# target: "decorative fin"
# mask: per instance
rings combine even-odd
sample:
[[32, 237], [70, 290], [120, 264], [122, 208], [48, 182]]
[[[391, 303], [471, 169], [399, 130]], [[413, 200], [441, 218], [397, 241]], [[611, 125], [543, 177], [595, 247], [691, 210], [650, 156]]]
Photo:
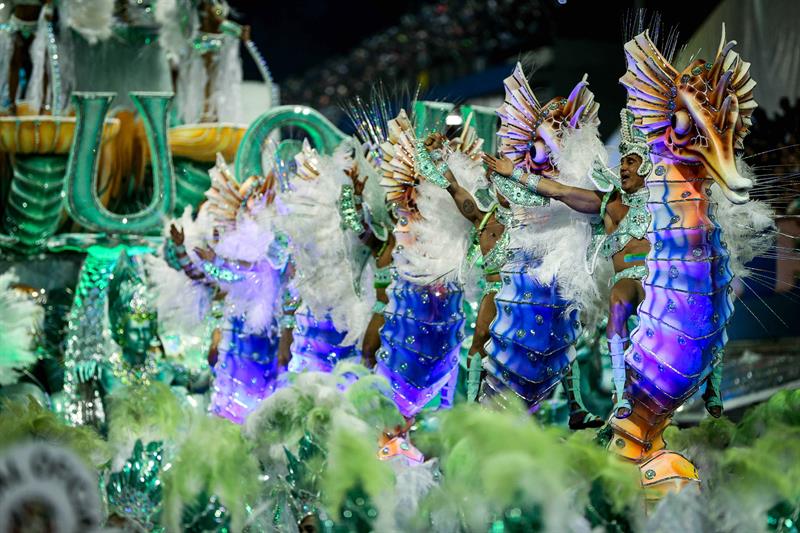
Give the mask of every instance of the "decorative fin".
[[501, 138], [499, 152], [512, 160], [515, 166], [526, 165], [526, 170], [539, 172], [541, 168], [535, 168], [530, 159], [534, 141], [539, 138], [548, 136], [539, 131], [540, 126], [547, 124], [553, 131], [554, 135], [561, 136], [568, 129], [575, 129], [587, 124], [597, 124], [599, 105], [594, 100], [594, 95], [589, 89], [586, 75], [575, 85], [568, 98], [556, 97], [542, 107], [530, 88], [519, 63], [518, 63], [512, 75], [504, 80], [506, 96], [504, 102], [496, 112], [502, 121], [497, 135]]
[[504, 79], [505, 97], [504, 102], [496, 112], [501, 120], [500, 128], [497, 134], [500, 139], [500, 152], [511, 159], [515, 166], [522, 164], [530, 150], [530, 144], [535, 136], [535, 131], [541, 116], [542, 108], [532, 91], [524, 74], [521, 64], [517, 63], [512, 75]]
[[408, 219], [418, 217], [418, 212], [415, 206], [417, 180], [414, 161], [415, 150], [414, 145], [416, 138], [412, 124], [407, 115], [405, 110], [401, 110], [397, 117], [388, 123], [388, 140], [381, 145], [382, 155], [381, 171], [382, 175], [381, 183], [387, 190], [387, 203], [396, 207], [398, 219], [404, 216]]
[[319, 169], [319, 153], [310, 144], [307, 139], [303, 139], [302, 151], [295, 156], [296, 168], [296, 176], [304, 180], [314, 180], [318, 179], [320, 174]]
[[[659, 51], [645, 31], [625, 44], [627, 71], [620, 81], [628, 91], [628, 109], [633, 113], [636, 126], [646, 135], [648, 142], [653, 142], [661, 136], [670, 125], [672, 113], [676, 106], [677, 83], [690, 83], [687, 74], [678, 72]], [[725, 28], [723, 23], [721, 40], [714, 60], [709, 62], [695, 60], [687, 70], [693, 78], [700, 78], [702, 83], [691, 83], [696, 87], [706, 87], [707, 102], [714, 107], [713, 112], [718, 124], [725, 124], [728, 117], [719, 116], [728, 96], [735, 95], [738, 104], [739, 120], [734, 124], [726, 124], [735, 127], [735, 147], [740, 150], [752, 122], [751, 116], [757, 105], [753, 97], [753, 89], [757, 83], [750, 76], [750, 64], [742, 60], [733, 49], [737, 41], [726, 41]]]
[[455, 150], [465, 154], [471, 159], [475, 161], [480, 160], [484, 140], [479, 137], [475, 128], [473, 125], [474, 113], [470, 113], [465, 121], [460, 135], [455, 145]]
[[633, 114], [637, 125], [645, 134], [649, 142], [659, 137], [670, 124], [671, 111], [675, 106], [674, 100], [677, 94], [675, 82], [679, 74], [656, 48], [646, 30], [624, 45], [627, 65], [627, 71], [620, 80], [628, 92], [628, 108]]

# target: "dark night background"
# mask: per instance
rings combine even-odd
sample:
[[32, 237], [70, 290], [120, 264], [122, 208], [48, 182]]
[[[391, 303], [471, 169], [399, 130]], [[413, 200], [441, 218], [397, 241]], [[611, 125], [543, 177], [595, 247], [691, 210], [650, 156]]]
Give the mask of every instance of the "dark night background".
[[[392, 2], [303, 0], [265, 2], [230, 0], [240, 22], [251, 25], [253, 38], [269, 64], [276, 82], [280, 84], [282, 104], [305, 104], [321, 111], [345, 132], [353, 132], [341, 104], [356, 95], [365, 96], [379, 82], [391, 90], [412, 91], [421, 84], [424, 99], [497, 105], [503, 94], [502, 79], [510, 74], [516, 61], [521, 60], [540, 101], [560, 95], [565, 96], [585, 72], [600, 106], [601, 134], [607, 142], [618, 125], [618, 110], [625, 105], [625, 92], [617, 81], [625, 70], [623, 43], [632, 36], [625, 29], [633, 15], [644, 10], [648, 18], [658, 12], [663, 27], [677, 29], [679, 46], [687, 41], [722, 2], [695, 0], [648, 1], [532, 0], [453, 0]], [[794, 147], [800, 138], [800, 102], [786, 102], [778, 116], [769, 119], [761, 108], [756, 112], [753, 129], [746, 146], [753, 165], [784, 170], [790, 179], [800, 157]], [[736, 314], [736, 331], [747, 336], [786, 335], [786, 326], [768, 319], [765, 326], [745, 311]], [[795, 195], [800, 186], [796, 178], [782, 184], [782, 194], [771, 193], [770, 202], [779, 213], [794, 214], [800, 204]], [[775, 308], [791, 316], [789, 299], [771, 296], [773, 287], [754, 287]], [[748, 297], [750, 307], [762, 318], [773, 316], [760, 302]], [[250, 58], [244, 57], [246, 79], [260, 79]], [[774, 259], [758, 266], [771, 273], [775, 269]]]
[[[615, 82], [624, 71], [622, 48], [625, 22], [635, 10], [644, 9], [649, 13], [659, 12], [666, 27], [677, 27], [682, 42], [688, 39], [719, 2], [674, 0], [669, 2], [568, 0], [562, 4], [555, 0], [454, 0], [434, 2], [416, 0], [401, 2], [295, 0], [290, 2], [230, 0], [241, 22], [251, 25], [253, 38], [265, 57], [282, 91], [281, 103], [312, 105], [336, 120], [340, 100], [364, 93], [378, 80], [391, 87], [413, 88], [420, 81], [427, 97], [455, 102], [502, 92], [502, 79], [509, 74], [514, 62], [528, 52], [546, 50], [552, 61], [538, 67], [532, 78], [533, 85], [544, 99], [569, 91], [585, 72], [601, 106], [602, 134], [607, 135], [613, 128], [617, 111], [624, 103], [624, 90]], [[245, 58], [245, 78], [256, 80], [259, 76], [252, 62]]]

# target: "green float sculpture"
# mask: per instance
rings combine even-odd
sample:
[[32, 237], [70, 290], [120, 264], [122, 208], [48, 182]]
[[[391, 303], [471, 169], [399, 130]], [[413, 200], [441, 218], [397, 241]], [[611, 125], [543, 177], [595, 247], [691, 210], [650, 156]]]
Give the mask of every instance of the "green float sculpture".
[[73, 94], [72, 98], [76, 113], [76, 129], [69, 157], [64, 183], [67, 211], [74, 220], [91, 231], [112, 234], [144, 235], [159, 230], [164, 216], [171, 214], [174, 205], [175, 181], [167, 140], [167, 109], [173, 95], [168, 93], [131, 92], [130, 97], [143, 120], [152, 162], [153, 196], [148, 206], [136, 213], [122, 215], [113, 213], [103, 206], [96, 193], [98, 154], [105, 117], [115, 93], [78, 93]]

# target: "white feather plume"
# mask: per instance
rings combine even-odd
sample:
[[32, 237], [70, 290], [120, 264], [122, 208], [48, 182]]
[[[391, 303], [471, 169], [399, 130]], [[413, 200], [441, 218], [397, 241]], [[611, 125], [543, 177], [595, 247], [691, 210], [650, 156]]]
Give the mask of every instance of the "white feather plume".
[[561, 142], [561, 150], [553, 156], [553, 163], [559, 171], [558, 181], [567, 185], [594, 190], [596, 186], [589, 176], [593, 161], [598, 158], [605, 165], [609, 159], [605, 147], [599, 137], [597, 125], [587, 124], [578, 129], [567, 129], [563, 134]]
[[439, 467], [437, 459], [433, 459], [421, 464], [410, 464], [407, 460], [401, 459], [389, 462], [395, 474], [395, 482], [394, 489], [391, 494], [377, 502], [379, 509], [377, 521], [374, 525], [375, 531], [410, 531], [419, 525], [415, 523], [419, 510], [420, 504], [423, 500], [438, 483], [436, 475]]
[[45, 76], [45, 72], [48, 68], [48, 62], [49, 55], [47, 51], [47, 43], [48, 37], [46, 11], [42, 9], [39, 16], [34, 39], [29, 49], [29, 53], [32, 63], [32, 69], [25, 93], [24, 101], [28, 103], [33, 109], [37, 111], [43, 107], [44, 99], [46, 98], [44, 82]]
[[[585, 309], [597, 307], [599, 299], [599, 285], [597, 277], [591, 274], [586, 255], [591, 241], [591, 216], [576, 212], [561, 202], [551, 200], [548, 206], [514, 209], [514, 220], [510, 232], [510, 248], [520, 248], [541, 259], [541, 263], [530, 268], [528, 272], [542, 284], [557, 282], [562, 297]], [[558, 181], [567, 185], [594, 190], [595, 186], [589, 177], [592, 161], [599, 156], [604, 161], [607, 156], [603, 145], [597, 136], [596, 126], [587, 125], [579, 129], [566, 131], [562, 140], [562, 149], [554, 158], [554, 163], [559, 170]]]
[[177, 82], [176, 104], [180, 119], [185, 124], [194, 124], [200, 122], [202, 118], [205, 99], [205, 90], [208, 80], [207, 73], [202, 58], [199, 54], [192, 54], [179, 63], [179, 70]]
[[[765, 201], [751, 200], [743, 204], [733, 204], [725, 198], [719, 186], [715, 182], [711, 188], [711, 198], [716, 201], [713, 211], [717, 223], [721, 228], [723, 240], [727, 245], [730, 256], [730, 268], [736, 277], [747, 278], [751, 272], [746, 266], [753, 259], [764, 254], [774, 246], [776, 233], [775, 220], [775, 214]], [[747, 177], [755, 182], [755, 176], [750, 167], [740, 158], [736, 159], [737, 168], [742, 176]]]
[[255, 262], [265, 257], [270, 243], [274, 240], [274, 234], [271, 227], [267, 226], [262, 222], [269, 217], [261, 217], [257, 218], [249, 213], [243, 212], [237, 218], [235, 227], [226, 231], [220, 235], [218, 243], [213, 246], [215, 252], [219, 255], [228, 259], [250, 262]]
[[100, 40], [106, 40], [111, 36], [114, 19], [114, 0], [61, 0], [58, 5], [60, 17], [63, 24], [80, 34], [92, 45]]
[[218, 122], [227, 122], [238, 123], [241, 119], [241, 86], [243, 78], [242, 61], [240, 54], [240, 40], [229, 36], [225, 36], [223, 45], [217, 57], [215, 75], [211, 81], [211, 107], [215, 114]]
[[184, 233], [184, 246], [188, 254], [193, 261], [200, 261], [193, 249], [206, 247], [212, 239], [214, 223], [213, 219], [203, 204], [199, 208], [197, 216], [193, 219], [191, 206], [186, 206], [181, 216], [175, 219], [171, 219], [167, 220], [164, 226], [164, 234], [169, 235], [170, 231], [170, 227], [173, 223], [178, 229], [182, 229]]
[[193, 281], [182, 272], [172, 268], [160, 257], [148, 255], [144, 257], [144, 262], [158, 314], [159, 324], [163, 331], [180, 335], [196, 335], [202, 330], [205, 317], [210, 308], [212, 295], [210, 288], [204, 284]]
[[15, 289], [11, 285], [19, 281], [13, 272], [6, 272], [0, 276], [0, 385], [7, 385], [15, 382], [19, 376], [20, 371], [36, 362], [37, 358], [33, 344], [33, 337], [36, 330], [41, 324], [44, 314], [43, 308]]
[[[478, 191], [484, 189], [490, 189], [490, 184], [486, 177], [484, 168], [480, 160], [477, 161], [462, 152], [456, 151], [449, 155], [447, 159], [447, 164], [458, 184], [473, 196], [477, 201], [479, 196]], [[488, 210], [490, 206], [479, 205], [482, 210]]]
[[[155, 19], [160, 27], [158, 42], [170, 61], [176, 63], [186, 54], [190, 46], [190, 40], [199, 23], [196, 10], [192, 8], [191, 3], [184, 0], [157, 0], [155, 8]], [[181, 22], [186, 19], [185, 15], [188, 15], [188, 27], [182, 29]]]
[[220, 282], [220, 288], [225, 291], [224, 308], [224, 314], [226, 318], [245, 317], [244, 326], [245, 333], [269, 334], [277, 306], [280, 304], [281, 284], [279, 273], [270, 266], [269, 262], [265, 260], [258, 263], [256, 268], [250, 271], [244, 272], [244, 279], [236, 282]]
[[421, 215], [420, 219], [409, 223], [408, 227], [394, 232], [398, 243], [393, 252], [394, 263], [400, 277], [408, 281], [419, 284], [428, 284], [439, 281], [460, 280], [462, 267], [465, 261], [472, 225], [459, 211], [449, 193], [423, 179], [417, 187], [417, 207]]
[[[182, 57], [179, 64], [177, 102], [179, 113], [182, 121], [187, 124], [197, 123], [203, 120], [212, 120], [216, 122], [238, 123], [241, 115], [241, 85], [243, 77], [242, 64], [239, 48], [240, 44], [239, 40], [231, 36], [223, 35], [221, 49], [211, 55], [212, 69], [210, 79], [206, 64], [206, 58], [203, 53], [190, 47], [188, 56]], [[208, 98], [206, 94], [206, 86], [209, 90]]]
[[357, 238], [352, 232], [341, 229], [337, 204], [342, 185], [349, 184], [351, 179], [344, 173], [353, 165], [349, 143], [342, 143], [332, 155], [319, 157], [318, 178], [310, 180], [294, 179], [291, 189], [280, 198], [287, 212], [279, 221], [281, 228], [290, 237], [291, 247], [297, 270], [295, 285], [301, 298], [314, 316], [321, 317], [329, 316], [338, 330], [347, 333], [342, 345], [353, 344], [364, 331], [370, 316], [369, 303], [358, 295], [355, 287], [356, 279], [360, 274], [352, 253], [359, 245]]
[[267, 257], [270, 244], [276, 239], [272, 226], [272, 210], [268, 207], [264, 207], [254, 212], [243, 212], [238, 217], [234, 227], [224, 232], [213, 247], [216, 254], [228, 261], [239, 261], [251, 263], [251, 269], [238, 271], [245, 278], [232, 282], [219, 282], [220, 288], [225, 292], [224, 313], [227, 318], [242, 316], [246, 317], [244, 329], [249, 333], [268, 333], [277, 307], [280, 303], [281, 281], [279, 272], [273, 268]]

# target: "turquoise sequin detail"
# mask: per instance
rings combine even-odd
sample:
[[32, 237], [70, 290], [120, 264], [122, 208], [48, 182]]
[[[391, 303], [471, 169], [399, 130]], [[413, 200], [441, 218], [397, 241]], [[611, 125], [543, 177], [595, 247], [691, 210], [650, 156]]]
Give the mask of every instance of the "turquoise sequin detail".
[[486, 294], [490, 293], [499, 293], [503, 286], [502, 281], [486, 281], [482, 291], [482, 296], [488, 295]]
[[202, 268], [208, 277], [212, 279], [224, 282], [237, 282], [242, 280], [243, 276], [232, 271], [224, 266], [215, 264], [211, 262], [205, 261], [202, 264]]
[[[627, 194], [621, 191], [623, 204], [629, 207], [629, 210], [615, 231], [607, 235], [602, 244], [600, 252], [604, 257], [609, 258], [622, 250], [633, 239], [643, 239], [646, 235], [650, 223], [651, 217], [647, 209], [648, 191], [645, 187], [632, 194]], [[605, 211], [605, 206], [610, 198], [614, 191], [610, 191], [604, 198], [601, 214]]]
[[643, 280], [648, 274], [648, 269], [646, 265], [635, 265], [627, 268], [615, 274], [612, 278], [610, 285], [611, 286], [615, 285], [620, 279], [628, 279]]
[[338, 204], [338, 208], [340, 216], [342, 229], [347, 229], [351, 230], [358, 235], [362, 234], [365, 230], [364, 226], [356, 206], [356, 200], [354, 190], [351, 185], [342, 185]]
[[510, 234], [507, 230], [484, 257], [483, 268], [485, 275], [490, 275], [497, 274], [508, 259], [508, 249], [510, 242]]
[[441, 188], [446, 189], [450, 185], [447, 179], [444, 175], [448, 168], [446, 163], [442, 163], [438, 166], [434, 163], [430, 154], [421, 139], [416, 142], [416, 156], [418, 171], [426, 180]]
[[374, 274], [373, 284], [375, 288], [387, 288], [391, 283], [391, 266], [386, 266], [388, 267], [377, 268]]
[[524, 186], [508, 178], [495, 173], [492, 180], [499, 192], [513, 204], [529, 207], [534, 206], [542, 206], [549, 205], [549, 198], [543, 197], [531, 191]]

